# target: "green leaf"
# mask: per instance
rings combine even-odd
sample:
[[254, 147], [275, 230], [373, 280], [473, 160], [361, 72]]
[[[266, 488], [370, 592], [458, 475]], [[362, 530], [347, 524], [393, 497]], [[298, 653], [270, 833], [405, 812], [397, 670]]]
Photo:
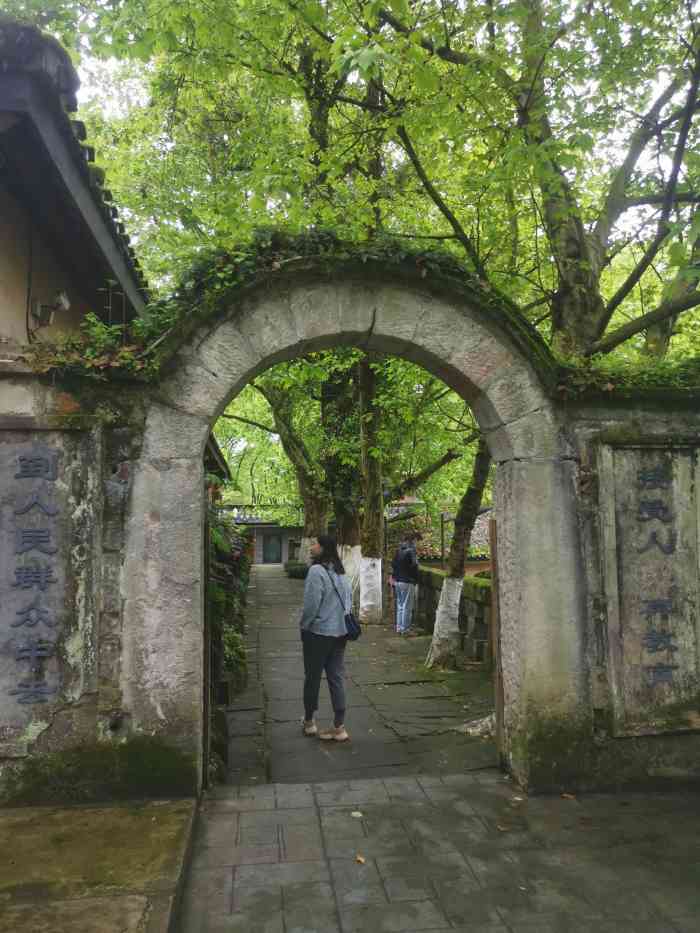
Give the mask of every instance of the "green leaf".
[[684, 244], [678, 241], [674, 241], [669, 247], [668, 251], [669, 259], [669, 264], [673, 267], [679, 267], [685, 264], [687, 260], [687, 250]]

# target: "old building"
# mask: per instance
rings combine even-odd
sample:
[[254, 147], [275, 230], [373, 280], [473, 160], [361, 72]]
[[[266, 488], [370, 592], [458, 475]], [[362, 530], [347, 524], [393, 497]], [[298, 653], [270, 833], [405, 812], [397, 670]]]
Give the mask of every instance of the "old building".
[[0, 344], [3, 367], [22, 366], [16, 359], [20, 346], [78, 328], [85, 314], [91, 311], [109, 323], [127, 322], [142, 311], [146, 300], [146, 284], [101, 171], [94, 161], [95, 153], [87, 141], [84, 125], [70, 117], [76, 106], [77, 76], [69, 57], [59, 44], [31, 28], [0, 18]]

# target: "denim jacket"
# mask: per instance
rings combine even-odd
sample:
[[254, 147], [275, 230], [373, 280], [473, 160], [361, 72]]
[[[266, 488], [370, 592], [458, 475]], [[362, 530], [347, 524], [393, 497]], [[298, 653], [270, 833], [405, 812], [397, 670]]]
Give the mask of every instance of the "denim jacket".
[[[339, 575], [332, 569], [320, 564], [312, 564], [305, 580], [304, 599], [300, 623], [301, 632], [308, 631], [321, 635], [340, 637], [346, 634], [344, 618], [346, 612], [350, 611], [352, 600], [351, 586], [347, 575]], [[338, 598], [333, 582], [343, 602]]]

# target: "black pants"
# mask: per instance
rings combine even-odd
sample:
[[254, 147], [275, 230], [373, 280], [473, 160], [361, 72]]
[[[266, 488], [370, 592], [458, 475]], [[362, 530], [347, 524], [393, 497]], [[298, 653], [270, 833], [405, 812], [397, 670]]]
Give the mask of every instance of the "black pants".
[[325, 670], [334, 714], [334, 723], [336, 727], [344, 724], [345, 710], [344, 665], [344, 656], [347, 639], [343, 637], [325, 636], [306, 631], [302, 633], [302, 638], [305, 678], [303, 695], [306, 721], [312, 720], [318, 708], [319, 693], [322, 674]]

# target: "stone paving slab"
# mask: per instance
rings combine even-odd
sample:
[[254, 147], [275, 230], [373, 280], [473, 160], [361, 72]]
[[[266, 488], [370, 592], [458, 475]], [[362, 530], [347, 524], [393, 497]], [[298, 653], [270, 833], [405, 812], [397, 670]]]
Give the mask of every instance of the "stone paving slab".
[[[445, 773], [494, 767], [498, 761], [493, 741], [455, 734], [467, 716], [484, 716], [493, 700], [490, 675], [484, 671], [437, 675], [425, 671], [421, 664], [428, 647], [429, 638], [400, 639], [387, 625], [369, 626], [360, 641], [349, 646], [346, 655], [348, 727], [352, 738], [349, 747], [311, 745], [299, 741], [302, 714], [303, 668], [298, 622], [304, 582], [287, 579], [279, 567], [254, 567], [248, 614], [249, 684], [244, 694], [234, 700], [226, 712], [229, 740], [229, 781], [255, 785], [267, 780], [302, 783], [324, 775], [338, 779], [349, 777], [380, 777], [397, 773], [419, 773], [429, 769]], [[333, 721], [327, 689], [323, 682], [317, 719], [322, 726]]]
[[[683, 793], [596, 795], [574, 798], [528, 798], [498, 772], [494, 743], [452, 732], [449, 726], [487, 713], [491, 702], [489, 677], [478, 669], [432, 678], [421, 667], [428, 639], [399, 639], [384, 626], [371, 627], [348, 651], [348, 726], [353, 740], [342, 746], [305, 739], [300, 732], [302, 672], [296, 617], [304, 585], [267, 568], [256, 568], [249, 641], [255, 648], [255, 671], [261, 682], [262, 708], [233, 706], [228, 715], [244, 714], [238, 727], [239, 734], [258, 726], [258, 734], [231, 735], [231, 784], [214, 789], [203, 801], [179, 933], [420, 933], [431, 930], [469, 933], [700, 933], [700, 796]], [[318, 720], [327, 723], [331, 714], [324, 683]]]
[[[588, 931], [697, 932], [700, 927], [700, 796], [691, 794], [528, 798], [504, 777], [490, 773], [313, 782], [218, 788], [203, 804], [179, 933], [239, 930], [279, 930], [283, 933], [416, 933], [429, 930], [496, 933], [584, 933]], [[277, 830], [277, 844], [260, 850], [239, 848], [240, 834], [244, 827]], [[608, 842], [602, 847], [590, 825], [605, 827]], [[560, 845], [558, 832], [567, 826], [567, 845]], [[515, 820], [518, 830], [504, 828]], [[638, 827], [630, 832], [631, 816]], [[680, 837], [687, 845], [672, 845]]]
[[132, 802], [109, 806], [39, 807], [0, 810], [0, 847], [2, 866], [0, 873], [0, 933], [168, 933], [182, 881], [195, 812], [195, 800]]

